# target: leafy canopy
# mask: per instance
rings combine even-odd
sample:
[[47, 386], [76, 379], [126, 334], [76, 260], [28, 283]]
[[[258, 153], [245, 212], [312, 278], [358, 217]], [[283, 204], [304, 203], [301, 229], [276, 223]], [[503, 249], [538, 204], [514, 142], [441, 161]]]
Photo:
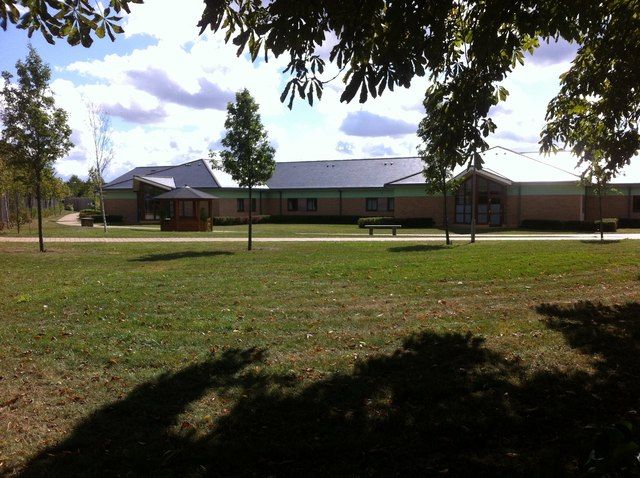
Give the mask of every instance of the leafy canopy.
[[51, 74], [49, 66], [44, 63], [33, 47], [29, 46], [29, 51], [25, 61], [20, 60], [16, 63], [17, 83], [12, 83], [13, 75], [5, 70], [2, 74], [4, 84], [0, 94], [5, 106], [0, 112], [0, 120], [3, 126], [0, 136], [6, 161], [12, 166], [22, 171], [28, 183], [34, 184], [42, 180], [44, 174], [51, 171], [55, 161], [65, 155], [73, 145], [70, 140], [71, 130], [67, 122], [67, 113], [62, 109], [56, 107], [54, 98], [49, 88]]
[[[229, 103], [227, 107], [227, 117], [225, 123], [226, 133], [221, 142], [224, 148], [219, 154], [221, 159], [222, 167], [242, 187], [250, 188], [266, 183], [273, 173], [275, 166], [274, 156], [275, 150], [269, 143], [267, 134], [263, 127], [258, 111], [259, 107], [247, 89], [245, 89], [236, 93], [236, 103]], [[216, 153], [212, 151], [210, 155], [215, 161]]]
[[[296, 96], [311, 102], [320, 95], [328, 79], [324, 74], [327, 59], [321, 57], [321, 48], [327, 40], [331, 46], [328, 60], [345, 73], [341, 100], [348, 102], [357, 96], [362, 103], [398, 86], [408, 87], [415, 77], [427, 76], [433, 82], [426, 94], [427, 113], [435, 124], [426, 146], [430, 154], [439, 151], [454, 152], [452, 162], [478, 161], [477, 152], [487, 148], [484, 138], [496, 128], [489, 116], [490, 107], [507, 98], [508, 92], [499, 85], [517, 65], [524, 63], [526, 53], [534, 52], [541, 41], [554, 41], [561, 38], [580, 46], [571, 70], [562, 79], [563, 94], [570, 98], [596, 98], [598, 114], [611, 120], [625, 135], [625, 145], [609, 166], [615, 167], [627, 161], [639, 149], [638, 125], [635, 119], [640, 109], [638, 86], [640, 43], [639, 0], [445, 0], [415, 1], [376, 0], [336, 0], [297, 2], [286, 0], [205, 0], [206, 6], [199, 24], [201, 30], [225, 31], [226, 39], [238, 47], [238, 55], [248, 48], [252, 58], [289, 55], [288, 72], [292, 77], [281, 95], [283, 101], [288, 98], [290, 108]], [[550, 130], [543, 147], [563, 140], [562, 130]], [[548, 119], [565, 118], [566, 111], [554, 107], [551, 102]]]
[[[130, 4], [141, 4], [144, 0], [109, 0], [107, 8], [102, 8], [102, 3], [89, 0], [0, 0], [0, 28], [6, 30], [9, 23], [14, 24], [19, 28], [27, 30], [30, 39], [34, 32], [39, 31], [48, 42], [53, 44], [56, 38], [65, 38], [70, 45], [81, 44], [88, 48], [93, 42], [92, 33], [99, 38], [104, 38], [106, 34], [111, 40], [115, 41], [115, 34], [124, 33], [119, 23], [122, 18], [119, 14], [123, 11], [130, 13]], [[25, 13], [21, 14], [19, 8]]]

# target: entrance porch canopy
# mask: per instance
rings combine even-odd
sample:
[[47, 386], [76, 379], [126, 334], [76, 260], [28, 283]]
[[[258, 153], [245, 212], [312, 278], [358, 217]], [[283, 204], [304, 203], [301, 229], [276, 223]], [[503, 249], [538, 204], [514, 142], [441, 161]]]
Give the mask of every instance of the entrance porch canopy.
[[210, 230], [212, 225], [212, 220], [213, 200], [218, 199], [217, 197], [185, 185], [184, 187], [176, 188], [159, 195], [153, 198], [161, 204], [161, 208], [164, 212], [161, 219], [161, 230], [166, 231], [193, 231]]

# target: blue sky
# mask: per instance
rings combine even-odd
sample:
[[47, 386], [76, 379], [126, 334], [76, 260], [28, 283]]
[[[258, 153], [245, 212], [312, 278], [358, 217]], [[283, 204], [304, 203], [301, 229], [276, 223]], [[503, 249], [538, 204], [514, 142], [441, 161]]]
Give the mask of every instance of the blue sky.
[[[415, 132], [422, 115], [422, 100], [427, 84], [426, 79], [416, 79], [409, 89], [401, 89], [365, 103], [340, 104], [339, 99], [341, 88], [340, 79], [328, 85], [322, 100], [312, 108], [299, 100], [291, 112], [278, 100], [287, 78], [283, 75], [284, 59], [252, 64], [246, 56], [236, 57], [234, 45], [225, 45], [221, 35], [206, 34], [200, 37], [196, 26], [203, 4], [191, 2], [168, 16], [161, 2], [149, 2], [143, 5], [134, 5], [132, 15], [124, 20], [126, 34], [118, 36], [115, 43], [105, 40], [96, 41], [91, 48], [71, 47], [61, 40], [51, 47], [37, 34], [30, 40], [53, 71], [52, 87], [58, 104], [69, 112], [75, 148], [55, 165], [58, 173], [64, 177], [74, 174], [85, 177], [88, 170], [88, 137], [84, 99], [103, 106], [112, 114], [114, 127], [115, 157], [106, 178], [112, 178], [135, 166], [178, 163], [206, 156], [210, 148], [216, 149], [223, 134], [226, 104], [237, 90], [247, 87], [260, 103], [263, 122], [276, 149], [276, 160], [284, 161], [415, 155], [418, 142]], [[535, 151], [547, 103], [558, 90], [558, 76], [567, 69], [575, 51], [575, 46], [562, 43], [544, 45], [504, 83], [511, 93], [508, 101], [491, 111], [499, 129], [489, 142], [521, 151]], [[16, 61], [26, 55], [28, 40], [26, 33], [10, 27], [7, 32], [1, 32], [0, 69], [12, 71]]]

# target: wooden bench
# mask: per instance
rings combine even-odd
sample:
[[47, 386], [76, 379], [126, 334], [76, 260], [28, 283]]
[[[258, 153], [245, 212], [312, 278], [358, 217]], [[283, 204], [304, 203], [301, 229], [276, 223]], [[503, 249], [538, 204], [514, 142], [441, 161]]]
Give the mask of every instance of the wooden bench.
[[392, 235], [395, 236], [397, 235], [397, 229], [402, 228], [402, 226], [400, 225], [365, 225], [364, 227], [369, 229], [369, 235], [372, 236], [373, 234], [373, 230], [376, 229], [391, 229], [392, 231]]

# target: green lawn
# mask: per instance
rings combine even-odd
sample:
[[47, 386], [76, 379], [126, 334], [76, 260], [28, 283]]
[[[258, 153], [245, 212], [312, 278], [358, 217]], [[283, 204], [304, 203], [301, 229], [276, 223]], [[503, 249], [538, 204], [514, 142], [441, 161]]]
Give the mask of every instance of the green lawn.
[[[61, 216], [52, 216], [44, 220], [45, 239], [49, 237], [111, 237], [118, 238], [141, 237], [247, 237], [247, 225], [233, 226], [215, 226], [212, 232], [161, 232], [158, 225], [128, 226], [119, 226], [111, 228], [105, 234], [101, 225], [97, 224], [92, 228], [73, 227], [59, 224], [55, 221]], [[368, 236], [368, 230], [359, 228], [355, 225], [345, 224], [258, 224], [253, 227], [255, 237], [325, 237], [337, 236], [348, 237], [356, 235]], [[521, 229], [495, 228], [478, 228], [478, 234], [530, 234], [561, 235], [571, 233], [564, 231], [533, 231]], [[435, 228], [403, 228], [398, 231], [398, 235], [444, 235], [444, 230]], [[37, 226], [35, 222], [29, 226], [23, 226], [19, 235], [16, 229], [0, 231], [0, 237], [37, 236]], [[468, 234], [468, 230], [452, 227], [452, 233]], [[386, 234], [390, 236], [391, 230], [375, 231], [376, 235]], [[622, 229], [617, 232], [626, 233], [640, 232], [633, 229]]]
[[242, 244], [49, 244], [49, 252], [39, 255], [34, 244], [0, 244], [0, 435], [0, 475], [52, 476], [351, 475], [541, 475], [582, 473], [598, 427], [622, 420], [636, 421], [640, 383], [639, 241], [610, 243], [486, 243], [452, 246], [376, 243], [261, 243], [249, 254]]

